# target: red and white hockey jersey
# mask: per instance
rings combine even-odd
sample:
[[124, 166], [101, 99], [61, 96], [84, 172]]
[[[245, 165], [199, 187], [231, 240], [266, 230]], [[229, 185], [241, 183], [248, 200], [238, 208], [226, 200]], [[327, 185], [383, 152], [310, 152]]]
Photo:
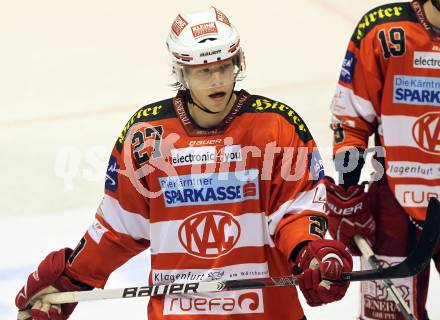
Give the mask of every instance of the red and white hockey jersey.
[[[150, 284], [276, 277], [291, 275], [291, 268], [288, 259], [292, 250], [303, 241], [321, 239], [326, 229], [324, 210], [325, 188], [320, 181], [324, 174], [321, 158], [308, 128], [294, 110], [284, 104], [240, 90], [232, 110], [217, 129], [207, 130], [197, 127], [188, 116], [183, 91], [174, 98], [147, 105], [133, 115], [117, 141], [109, 161], [104, 199], [98, 209], [95, 222], [88, 230], [71, 257], [66, 272], [72, 277], [95, 287], [103, 287], [110, 273], [129, 259], [147, 248], [151, 247], [151, 263]], [[148, 310], [148, 319], [303, 319], [303, 313], [295, 287], [284, 287], [216, 293], [193, 296], [187, 295], [172, 295], [150, 298]]]
[[378, 131], [381, 146], [385, 149], [386, 176], [391, 189], [398, 201], [410, 216], [418, 220], [424, 220], [429, 197], [440, 197], [440, 36], [435, 34], [425, 17], [422, 2], [414, 1], [388, 4], [378, 7], [365, 14], [357, 26], [349, 44], [344, 61], [335, 97], [331, 108], [333, 116], [332, 127], [335, 133], [334, 154], [346, 148], [354, 147], [367, 148], [368, 137]]

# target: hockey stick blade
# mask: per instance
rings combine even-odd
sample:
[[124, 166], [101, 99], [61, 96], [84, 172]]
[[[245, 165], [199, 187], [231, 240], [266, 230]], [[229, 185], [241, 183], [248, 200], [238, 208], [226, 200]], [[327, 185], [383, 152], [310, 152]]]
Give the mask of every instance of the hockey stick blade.
[[369, 270], [343, 274], [342, 276], [342, 280], [349, 281], [360, 281], [386, 279], [399, 278], [404, 278], [412, 276], [423, 270], [429, 263], [439, 238], [440, 234], [440, 202], [435, 198], [431, 198], [428, 205], [422, 234], [415, 248], [407, 258], [402, 262], [391, 267], [377, 270]]

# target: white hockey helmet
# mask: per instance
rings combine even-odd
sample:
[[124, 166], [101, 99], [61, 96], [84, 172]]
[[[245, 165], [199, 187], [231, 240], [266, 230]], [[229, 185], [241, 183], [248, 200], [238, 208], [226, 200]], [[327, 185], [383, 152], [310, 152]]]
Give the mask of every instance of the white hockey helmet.
[[184, 78], [183, 68], [186, 67], [207, 65], [226, 60], [233, 59], [234, 64], [237, 68], [235, 74], [234, 81], [244, 79], [245, 65], [244, 56], [240, 47], [240, 37], [235, 27], [230, 22], [226, 15], [215, 7], [211, 7], [206, 11], [202, 11], [189, 14], [179, 14], [174, 21], [166, 41], [167, 47], [171, 55], [173, 64], [173, 70], [179, 83], [188, 89], [188, 86]]

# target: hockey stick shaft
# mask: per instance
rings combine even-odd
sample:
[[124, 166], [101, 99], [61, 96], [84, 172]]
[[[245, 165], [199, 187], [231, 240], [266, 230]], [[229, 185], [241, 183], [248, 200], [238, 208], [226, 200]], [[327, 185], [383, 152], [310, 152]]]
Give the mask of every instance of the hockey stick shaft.
[[[252, 279], [186, 283], [182, 284], [176, 283], [161, 285], [141, 287], [132, 287], [120, 289], [111, 289], [88, 291], [55, 293], [49, 294], [43, 297], [43, 301], [52, 304], [58, 304], [94, 300], [141, 297], [154, 296], [168, 294], [192, 294], [233, 290], [265, 288], [265, 287], [288, 286], [297, 285], [297, 278], [293, 276], [288, 277], [274, 278]], [[432, 197], [429, 202], [422, 234], [416, 247], [412, 253], [402, 262], [388, 268], [383, 268], [376, 270], [356, 271], [348, 273], [343, 273], [341, 277], [341, 281], [355, 281], [376, 280], [409, 277], [415, 275], [426, 267], [429, 263], [437, 243], [440, 236], [440, 202]]]
[[287, 276], [289, 277], [234, 280], [203, 282], [173, 283], [169, 284], [137, 287], [130, 287], [118, 289], [110, 289], [87, 291], [64, 292], [48, 294], [43, 297], [43, 302], [51, 304], [59, 304], [95, 300], [126, 298], [144, 297], [175, 294], [195, 294], [211, 292], [230, 291], [244, 289], [256, 289], [268, 287], [275, 287], [292, 286], [297, 285], [297, 278], [294, 276]]
[[[389, 279], [384, 279], [382, 280], [387, 290], [388, 294], [391, 296], [397, 307], [402, 314], [405, 320], [414, 320], [414, 317], [409, 307], [406, 302], [398, 292], [392, 281]], [[366, 261], [370, 264], [373, 269], [379, 270], [382, 268], [379, 262], [367, 241], [363, 237], [359, 235], [354, 235], [354, 241], [361, 252]]]

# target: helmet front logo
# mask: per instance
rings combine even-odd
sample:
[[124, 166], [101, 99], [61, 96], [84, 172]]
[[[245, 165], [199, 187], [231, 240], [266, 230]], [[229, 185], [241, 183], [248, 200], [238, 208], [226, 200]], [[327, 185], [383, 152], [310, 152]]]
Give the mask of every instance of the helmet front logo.
[[218, 34], [218, 30], [215, 22], [211, 22], [207, 23], [204, 23], [196, 25], [191, 27], [192, 35], [193, 33], [194, 38], [196, 38], [209, 34]]

